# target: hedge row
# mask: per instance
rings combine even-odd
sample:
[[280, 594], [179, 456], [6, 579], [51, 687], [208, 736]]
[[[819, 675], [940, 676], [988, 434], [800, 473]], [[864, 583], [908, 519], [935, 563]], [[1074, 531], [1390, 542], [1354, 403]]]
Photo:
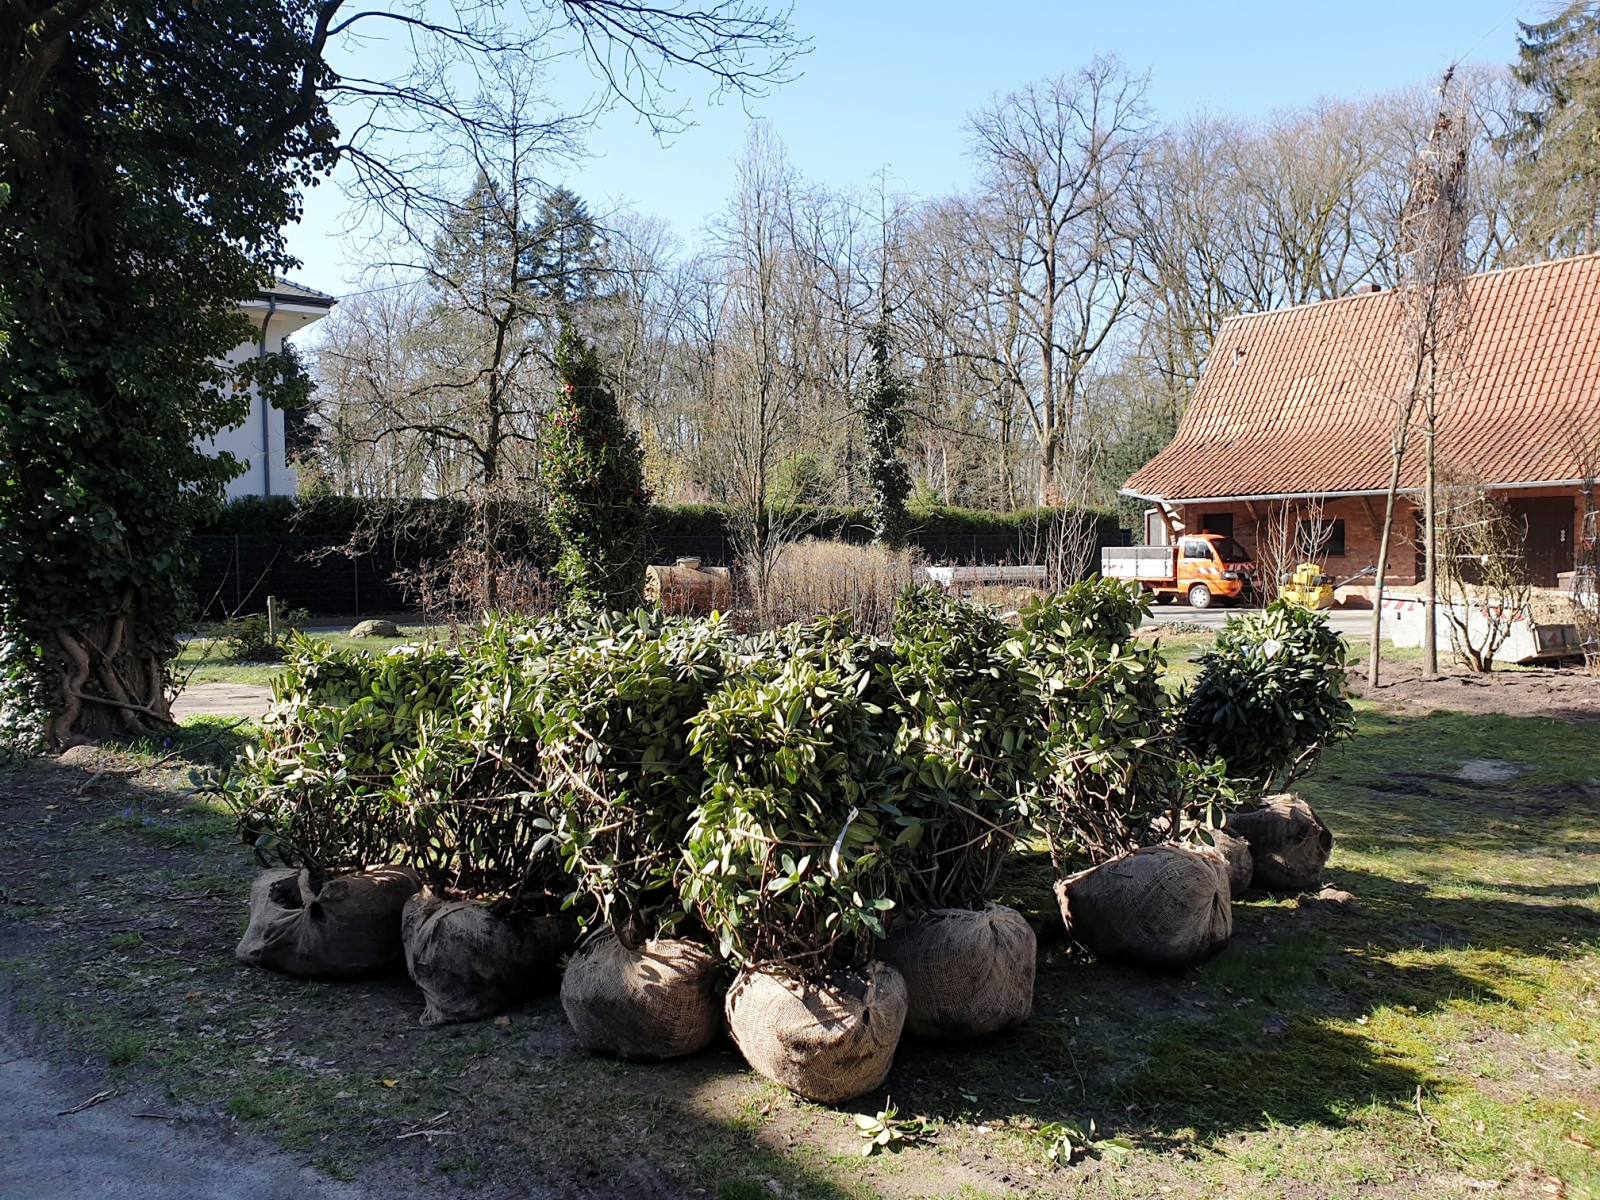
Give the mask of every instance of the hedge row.
[[[282, 535], [346, 537], [360, 529], [383, 531], [424, 540], [467, 529], [472, 519], [471, 507], [463, 501], [431, 499], [384, 500], [346, 497], [273, 497], [240, 497], [219, 510], [211, 520], [193, 530], [198, 535]], [[1055, 511], [1041, 508], [996, 512], [947, 507], [913, 509], [910, 526], [911, 534], [940, 538], [974, 536], [1023, 536], [1045, 531]], [[693, 538], [729, 538], [728, 511], [718, 505], [652, 505], [651, 536], [661, 542]], [[816, 506], [804, 510], [806, 533], [822, 539], [866, 542], [872, 538], [870, 514], [866, 507]], [[547, 539], [538, 508], [528, 504], [519, 521], [531, 541], [541, 543]], [[1117, 543], [1119, 528], [1115, 514], [1100, 512], [1095, 515], [1102, 543]]]

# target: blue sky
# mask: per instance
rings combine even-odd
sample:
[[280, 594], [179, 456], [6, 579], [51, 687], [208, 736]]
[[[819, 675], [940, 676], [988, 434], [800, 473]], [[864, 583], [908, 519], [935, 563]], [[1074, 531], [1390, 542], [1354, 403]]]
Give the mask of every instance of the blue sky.
[[[1150, 99], [1159, 116], [1173, 117], [1198, 108], [1254, 115], [1331, 96], [1362, 96], [1434, 76], [1455, 59], [1503, 64], [1515, 57], [1516, 20], [1538, 20], [1552, 5], [1544, 0], [1344, 0], [1340, 3], [1139, 3], [1134, 0], [991, 0], [987, 3], [796, 0], [794, 24], [813, 41], [800, 78], [749, 106], [703, 103], [704, 85], [686, 74], [678, 79], [682, 96], [695, 99], [697, 126], [662, 143], [623, 109], [604, 115], [589, 139], [590, 157], [563, 175], [599, 211], [622, 205], [667, 219], [691, 243], [705, 218], [720, 208], [734, 185], [733, 163], [752, 115], [769, 119], [804, 175], [836, 185], [869, 184], [875, 172], [887, 168], [892, 188], [928, 197], [963, 185], [969, 177], [963, 121], [991, 96], [1033, 80], [1071, 71], [1098, 53], [1118, 53], [1131, 68], [1151, 74]], [[337, 294], [355, 287], [361, 265], [337, 234], [346, 205], [337, 188], [324, 185], [308, 196], [306, 220], [289, 235], [303, 282]], [[555, 88], [580, 96], [594, 85], [580, 64], [567, 61]]]

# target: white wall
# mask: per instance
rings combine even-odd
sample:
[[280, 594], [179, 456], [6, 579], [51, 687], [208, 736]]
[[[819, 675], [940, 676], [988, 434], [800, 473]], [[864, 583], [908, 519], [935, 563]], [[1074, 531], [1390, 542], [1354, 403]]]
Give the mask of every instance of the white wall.
[[[285, 451], [285, 413], [264, 403], [253, 387], [250, 415], [243, 424], [221, 432], [213, 439], [202, 439], [199, 445], [210, 453], [229, 452], [246, 465], [246, 470], [226, 486], [228, 500], [243, 496], [296, 495], [298, 482], [295, 471], [288, 467]], [[286, 337], [326, 315], [326, 308], [278, 301], [274, 306], [264, 299], [241, 306], [259, 330], [265, 322], [266, 334], [265, 353], [280, 352]], [[227, 358], [232, 365], [263, 351], [260, 341], [250, 341], [235, 349]]]
[[[1381, 631], [1397, 647], [1423, 647], [1425, 638], [1425, 601], [1420, 597], [1386, 595], [1383, 604]], [[1516, 663], [1538, 654], [1538, 642], [1533, 623], [1526, 616], [1515, 619], [1505, 640], [1494, 656], [1495, 662]], [[1449, 606], [1441, 599], [1436, 606], [1436, 652], [1443, 657], [1453, 652], [1450, 623], [1445, 611]], [[1455, 607], [1458, 618], [1465, 610], [1467, 624], [1474, 641], [1481, 645], [1488, 632], [1488, 614], [1477, 608], [1468, 611], [1463, 604]]]

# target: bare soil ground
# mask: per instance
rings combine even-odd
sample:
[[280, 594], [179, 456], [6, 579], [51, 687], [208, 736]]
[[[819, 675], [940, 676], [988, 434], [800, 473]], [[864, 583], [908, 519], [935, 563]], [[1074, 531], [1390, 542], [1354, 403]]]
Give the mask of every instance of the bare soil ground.
[[1376, 690], [1367, 685], [1365, 664], [1353, 666], [1347, 682], [1352, 695], [1373, 701], [1389, 712], [1419, 715], [1440, 711], [1513, 716], [1587, 724], [1600, 724], [1600, 680], [1579, 668], [1544, 668], [1501, 670], [1478, 675], [1457, 667], [1449, 667], [1437, 678], [1424, 679], [1418, 661], [1385, 661]]
[[[178, 1138], [245, 1172], [303, 1165], [368, 1195], [567, 1198], [966, 1197], [1036, 1196], [1322, 1198], [1600, 1195], [1600, 840], [1600, 729], [1464, 714], [1417, 718], [1366, 711], [1357, 741], [1332, 754], [1304, 789], [1337, 834], [1329, 881], [1357, 897], [1354, 907], [1255, 893], [1235, 905], [1233, 945], [1185, 977], [1156, 977], [1082, 960], [1061, 944], [1045, 862], [1019, 855], [1006, 890], [1042, 933], [1034, 1018], [1025, 1028], [965, 1047], [903, 1042], [886, 1090], [835, 1110], [805, 1103], [750, 1073], [727, 1041], [689, 1059], [646, 1067], [593, 1058], [576, 1047], [555, 996], [542, 997], [501, 1020], [423, 1031], [420, 995], [404, 977], [337, 984], [308, 983], [241, 966], [232, 958], [256, 862], [188, 778], [189, 761], [226, 754], [227, 745], [75, 753], [69, 763], [17, 763], [0, 769], [0, 1024], [31, 1073], [17, 1085], [80, 1100], [109, 1089], [114, 1097], [76, 1116], [34, 1115], [46, 1131], [84, 1129], [55, 1143], [76, 1152], [122, 1138], [148, 1163]], [[891, 1096], [902, 1114], [926, 1117], [931, 1138], [896, 1153], [862, 1157], [852, 1115], [877, 1113]], [[1132, 1139], [1132, 1156], [1052, 1164], [1053, 1122], [1093, 1120], [1102, 1134]], [[182, 1189], [182, 1178], [144, 1169], [145, 1197], [227, 1194]]]
[[354, 1185], [332, 1181], [295, 1156], [280, 1151], [222, 1120], [180, 1119], [170, 1112], [159, 1087], [150, 1083], [106, 1089], [97, 1069], [73, 1068], [27, 1055], [18, 1040], [4, 1033], [11, 1020], [0, 1017], [0, 1197], [34, 1200], [146, 1200], [154, 1194], [203, 1200], [358, 1200], [366, 1194]]

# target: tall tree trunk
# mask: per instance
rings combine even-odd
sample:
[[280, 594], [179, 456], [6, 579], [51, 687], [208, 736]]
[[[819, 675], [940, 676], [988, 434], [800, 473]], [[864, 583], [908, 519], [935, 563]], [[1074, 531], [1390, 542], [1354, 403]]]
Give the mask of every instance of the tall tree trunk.
[[1423, 675], [1429, 679], [1438, 675], [1437, 647], [1436, 503], [1435, 421], [1431, 405], [1425, 432], [1425, 481], [1424, 494], [1425, 516], [1425, 586]]
[[171, 728], [174, 724], [165, 690], [165, 675], [160, 656], [150, 651], [143, 636], [133, 592], [126, 593], [120, 611], [109, 617], [56, 628], [56, 638], [70, 662], [60, 681], [60, 705], [46, 732], [50, 742], [60, 749], [110, 738], [147, 736]]
[[1370, 646], [1368, 680], [1370, 686], [1377, 687], [1380, 681], [1382, 607], [1384, 598], [1385, 578], [1389, 559], [1400, 468], [1400, 456], [1396, 455], [1387, 497], [1376, 572], [1373, 612], [1370, 631]]

